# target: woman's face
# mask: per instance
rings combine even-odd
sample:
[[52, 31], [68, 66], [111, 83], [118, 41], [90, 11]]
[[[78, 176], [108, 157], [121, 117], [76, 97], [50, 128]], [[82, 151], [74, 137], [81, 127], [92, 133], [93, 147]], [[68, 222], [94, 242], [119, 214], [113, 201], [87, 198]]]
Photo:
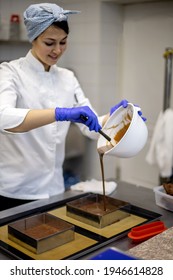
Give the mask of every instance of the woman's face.
[[59, 28], [52, 25], [49, 27], [39, 36], [32, 42], [32, 54], [44, 65], [45, 71], [49, 71], [50, 66], [56, 64], [58, 60], [62, 55], [66, 49], [67, 45], [67, 38], [68, 36], [65, 31]]

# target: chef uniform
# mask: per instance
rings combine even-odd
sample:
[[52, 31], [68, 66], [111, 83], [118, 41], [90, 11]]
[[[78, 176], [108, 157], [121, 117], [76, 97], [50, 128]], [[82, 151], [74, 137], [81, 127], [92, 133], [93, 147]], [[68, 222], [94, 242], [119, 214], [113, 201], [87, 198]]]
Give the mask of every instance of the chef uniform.
[[[26, 57], [7, 63], [2, 63], [0, 67], [0, 74], [1, 78], [0, 83], [0, 151], [0, 186], [0, 195], [16, 198], [27, 199], [34, 199], [49, 198], [50, 196], [59, 194], [64, 192], [64, 185], [62, 165], [63, 165], [65, 150], [65, 140], [69, 128], [70, 122], [57, 122], [23, 133], [12, 133], [5, 130], [19, 125], [24, 119], [29, 110], [28, 108], [37, 109], [54, 108], [58, 105], [60, 107], [70, 107], [87, 105], [92, 108], [91, 104], [84, 94], [79, 84], [72, 71], [52, 65], [49, 72], [45, 71], [43, 66], [32, 54], [30, 50]], [[92, 138], [97, 139], [98, 135], [94, 132], [90, 132], [85, 125], [78, 124], [82, 132]]]

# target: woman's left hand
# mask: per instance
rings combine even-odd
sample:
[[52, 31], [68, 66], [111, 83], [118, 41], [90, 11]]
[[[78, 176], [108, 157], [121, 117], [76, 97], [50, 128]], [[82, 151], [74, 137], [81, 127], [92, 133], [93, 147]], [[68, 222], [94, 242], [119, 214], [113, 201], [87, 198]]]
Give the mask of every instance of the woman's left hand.
[[[111, 115], [121, 106], [123, 106], [125, 109], [127, 107], [129, 102], [125, 99], [121, 101], [110, 109], [110, 115]], [[145, 120], [146, 122], [146, 118], [142, 116], [142, 111], [138, 111], [139, 117], [140, 115], [144, 122]], [[140, 106], [137, 105], [133, 105], [138, 107]]]
[[110, 114], [111, 116], [113, 112], [114, 113], [120, 106], [123, 106], [125, 109], [128, 105], [128, 101], [125, 99], [121, 101], [110, 109]]

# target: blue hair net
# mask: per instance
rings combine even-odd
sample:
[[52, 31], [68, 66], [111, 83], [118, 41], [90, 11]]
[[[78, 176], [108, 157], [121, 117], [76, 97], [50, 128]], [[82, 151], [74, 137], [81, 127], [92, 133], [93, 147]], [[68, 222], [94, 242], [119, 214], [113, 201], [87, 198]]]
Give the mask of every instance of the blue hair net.
[[34, 4], [29, 6], [25, 11], [23, 15], [24, 15], [24, 22], [27, 30], [27, 34], [30, 42], [31, 42], [36, 38], [44, 31], [54, 22], [61, 21], [67, 21], [69, 13], [70, 14], [75, 14], [79, 13], [79, 11], [65, 10], [57, 5], [56, 4], [48, 3], [41, 3], [39, 4]]

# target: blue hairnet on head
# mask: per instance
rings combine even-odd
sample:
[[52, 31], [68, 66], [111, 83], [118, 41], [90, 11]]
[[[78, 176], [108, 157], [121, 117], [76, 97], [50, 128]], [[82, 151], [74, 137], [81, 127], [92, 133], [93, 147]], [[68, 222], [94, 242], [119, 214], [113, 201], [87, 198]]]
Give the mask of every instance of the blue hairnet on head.
[[59, 21], [67, 21], [69, 13], [70, 14], [75, 14], [79, 13], [79, 11], [65, 10], [57, 5], [56, 4], [48, 3], [41, 3], [39, 4], [34, 4], [29, 6], [25, 11], [23, 15], [24, 15], [24, 22], [27, 30], [27, 34], [30, 42], [31, 42], [36, 38], [44, 31], [53, 23]]

